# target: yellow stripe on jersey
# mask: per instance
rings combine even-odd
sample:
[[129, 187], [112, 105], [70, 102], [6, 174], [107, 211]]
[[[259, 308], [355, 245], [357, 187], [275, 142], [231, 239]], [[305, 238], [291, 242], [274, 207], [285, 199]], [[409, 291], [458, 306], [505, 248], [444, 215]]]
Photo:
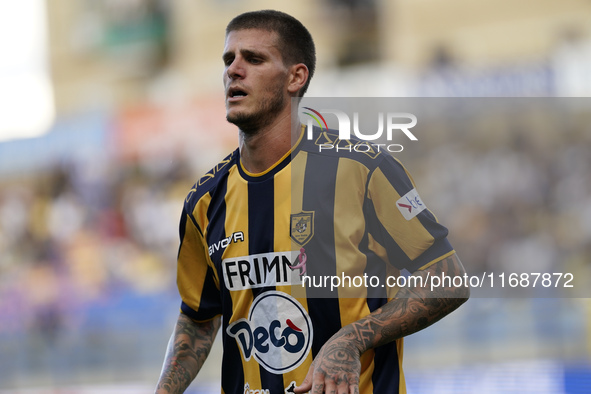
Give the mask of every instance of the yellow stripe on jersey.
[[[248, 182], [243, 179], [237, 174], [238, 170], [235, 165], [230, 171], [230, 175], [228, 176], [227, 187], [225, 198], [226, 208], [226, 216], [224, 224], [226, 236], [238, 232], [244, 232], [244, 242], [233, 243], [231, 249], [227, 248], [222, 255], [222, 259], [232, 257], [245, 256], [249, 254], [248, 245], [249, 240], [248, 227], [249, 220], [248, 209]], [[228, 256], [227, 252], [232, 251], [233, 256]]]
[[[293, 157], [290, 165], [288, 168], [290, 182], [286, 190], [290, 195], [290, 206], [287, 214], [296, 214], [303, 211], [303, 200], [304, 178], [306, 163], [307, 163], [308, 153], [300, 150], [297, 155]], [[306, 301], [306, 288], [297, 284], [287, 291], [303, 305], [302, 300]], [[288, 233], [287, 235], [290, 241], [290, 249], [292, 252], [291, 261], [294, 262], [298, 256], [301, 246], [291, 239], [291, 235]], [[291, 217], [290, 219], [290, 223], [288, 223], [287, 230], [289, 233], [291, 225]], [[281, 233], [286, 232], [282, 228]], [[305, 310], [308, 310], [307, 305]]]
[[[362, 278], [368, 258], [359, 250], [359, 245], [363, 239], [366, 227], [363, 205], [365, 194], [364, 188], [351, 188], [351, 184], [357, 184], [364, 185], [370, 171], [360, 163], [349, 159], [340, 159], [337, 170], [335, 190], [334, 213], [334, 231], [336, 266], [336, 275], [341, 278], [343, 274], [353, 279], [353, 277]], [[352, 279], [352, 284], [347, 283], [345, 287], [339, 289], [339, 300], [343, 301], [341, 308], [346, 316], [349, 309], [351, 316], [360, 313], [369, 314], [369, 309], [360, 312], [359, 308], [351, 308], [347, 303], [346, 298], [358, 298], [365, 299], [367, 295], [367, 287], [356, 285]], [[343, 321], [343, 325], [358, 319], [353, 319], [349, 321]]]
[[[194, 209], [192, 213], [193, 216], [200, 225], [201, 227], [201, 231], [205, 232], [208, 225], [209, 224], [209, 220], [207, 216], [207, 210], [211, 201], [211, 196], [208, 192], [199, 200]], [[205, 233], [203, 234], [205, 237]]]
[[289, 234], [290, 222], [291, 199], [292, 193], [290, 193], [291, 189], [291, 183], [290, 168], [286, 167], [276, 174], [274, 178], [273, 191], [274, 189], [274, 221], [273, 225], [274, 237], [274, 251], [287, 251], [291, 250], [291, 239]]
[[[241, 231], [245, 237], [243, 242], [233, 243], [231, 248], [226, 248], [222, 255], [222, 259], [249, 255], [249, 236], [248, 229], [249, 221], [248, 198], [248, 183], [241, 177], [237, 173], [237, 167], [230, 168], [227, 184], [225, 199], [226, 206], [225, 231], [226, 235]], [[240, 318], [248, 316], [249, 310], [253, 300], [253, 295], [252, 291], [230, 291], [229, 294], [231, 298], [233, 307], [233, 312], [228, 324], [231, 324]], [[248, 379], [250, 387], [261, 387], [261, 382], [259, 370], [260, 366], [253, 356], [247, 361], [241, 356], [242, 367], [244, 374]], [[231, 250], [232, 256], [228, 255]]]
[[[225, 234], [230, 234], [241, 231], [245, 234], [244, 242], [233, 243], [231, 248], [226, 248], [223, 253], [222, 258], [223, 259], [249, 255], [249, 242], [248, 225], [249, 221], [248, 202], [248, 183], [239, 176], [232, 176], [232, 173], [236, 172], [237, 168], [235, 167], [230, 170], [230, 175], [227, 182], [227, 188], [225, 201], [226, 205]], [[248, 316], [249, 308], [252, 302], [253, 296], [251, 291], [230, 291], [229, 294], [232, 300], [233, 310], [232, 317], [228, 324], [232, 323], [242, 316]], [[228, 256], [229, 252], [231, 252], [232, 256]]]
[[303, 197], [304, 179], [306, 163], [307, 163], [308, 153], [301, 150], [292, 160], [290, 167], [290, 185], [288, 185], [288, 189], [291, 195], [291, 213], [297, 213], [302, 211], [303, 203]]
[[395, 202], [401, 197], [378, 167], [374, 173], [369, 183], [369, 196], [372, 200], [380, 221], [397, 244], [409, 258], [410, 260], [414, 260], [419, 256], [433, 244], [434, 240], [433, 236], [427, 231], [416, 216], [407, 221], [395, 206]]
[[454, 254], [455, 254], [455, 250], [453, 250], [427, 263], [419, 268], [419, 270], [423, 270], [436, 263]]
[[374, 370], [375, 365], [374, 360], [375, 353], [372, 348], [361, 355], [360, 361], [361, 365], [361, 371], [359, 384], [360, 392], [367, 393], [373, 393], [373, 384], [372, 377]]
[[[208, 193], [202, 197], [196, 205], [193, 211], [193, 216], [201, 226], [201, 230], [203, 233], [202, 241], [205, 241], [205, 237], [207, 237], [207, 228], [209, 224], [209, 220], [207, 216], [207, 212], [209, 205], [211, 201], [211, 195]], [[212, 261], [208, 257], [207, 262], [212, 269], [214, 275], [214, 279], [216, 287], [220, 290], [220, 279], [217, 271]], [[203, 243], [206, 244], [206, 242]]]
[[396, 341], [397, 351], [399, 359], [399, 373], [400, 371], [399, 380], [399, 394], [407, 394], [406, 386], [405, 382], [404, 371], [402, 366], [403, 362], [402, 363], [403, 358], [404, 346], [404, 338], [402, 338]]
[[183, 246], [180, 250], [179, 254], [178, 263], [177, 282], [181, 297], [184, 302], [194, 310], [198, 310], [200, 306], [201, 295], [207, 275], [208, 265], [202, 264], [193, 264], [193, 256], [207, 256], [207, 251], [204, 246], [205, 244], [204, 240], [192, 221], [189, 218], [186, 222], [183, 242]]

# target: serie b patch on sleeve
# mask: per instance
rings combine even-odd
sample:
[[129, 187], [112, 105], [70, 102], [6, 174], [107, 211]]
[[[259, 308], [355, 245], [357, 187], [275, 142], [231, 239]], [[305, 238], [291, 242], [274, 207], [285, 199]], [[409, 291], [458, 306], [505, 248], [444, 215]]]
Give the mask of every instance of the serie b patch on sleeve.
[[426, 208], [425, 204], [423, 202], [420, 198], [417, 191], [413, 188], [396, 202], [397, 207], [403, 216], [407, 221], [412, 219]]

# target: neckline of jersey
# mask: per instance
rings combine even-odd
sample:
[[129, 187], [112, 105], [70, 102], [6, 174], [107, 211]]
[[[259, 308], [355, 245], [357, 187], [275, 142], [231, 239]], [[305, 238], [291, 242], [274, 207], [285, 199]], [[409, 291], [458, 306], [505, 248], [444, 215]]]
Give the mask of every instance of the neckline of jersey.
[[305, 127], [302, 123], [300, 135], [297, 141], [292, 148], [288, 151], [276, 162], [266, 170], [262, 172], [258, 173], [252, 173], [245, 169], [240, 158], [238, 149], [238, 168], [240, 173], [243, 178], [249, 181], [262, 181], [267, 179], [273, 176], [291, 162], [291, 157], [298, 149], [303, 138], [304, 134]]

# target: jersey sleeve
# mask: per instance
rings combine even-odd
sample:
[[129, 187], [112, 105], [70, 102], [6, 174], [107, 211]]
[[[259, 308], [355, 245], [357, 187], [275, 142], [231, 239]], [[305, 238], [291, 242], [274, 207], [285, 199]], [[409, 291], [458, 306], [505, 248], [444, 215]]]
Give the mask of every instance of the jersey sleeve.
[[186, 203], [182, 213], [179, 227], [180, 241], [177, 263], [177, 285], [182, 300], [181, 311], [192, 319], [199, 321], [209, 320], [221, 313], [221, 303], [219, 285], [219, 281], [211, 264], [207, 250], [206, 243], [202, 232], [191, 213], [188, 212]]
[[370, 235], [386, 250], [388, 261], [399, 270], [405, 269], [411, 272], [427, 267], [453, 253], [453, 249], [447, 239], [448, 231], [427, 208], [417, 191], [411, 177], [401, 163], [387, 154], [371, 174], [367, 188], [369, 218], [368, 223]]

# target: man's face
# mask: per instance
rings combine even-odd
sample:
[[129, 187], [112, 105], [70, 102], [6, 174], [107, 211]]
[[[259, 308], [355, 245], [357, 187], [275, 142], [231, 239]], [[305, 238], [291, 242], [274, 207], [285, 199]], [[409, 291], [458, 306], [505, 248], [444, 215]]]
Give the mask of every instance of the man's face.
[[282, 57], [277, 45], [277, 33], [256, 29], [243, 29], [229, 32], [226, 38], [223, 59], [225, 65], [223, 79], [226, 96], [227, 121], [235, 124], [246, 133], [254, 133], [262, 127], [272, 122], [277, 113], [290, 104], [287, 88], [288, 78], [288, 68], [284, 65]]

